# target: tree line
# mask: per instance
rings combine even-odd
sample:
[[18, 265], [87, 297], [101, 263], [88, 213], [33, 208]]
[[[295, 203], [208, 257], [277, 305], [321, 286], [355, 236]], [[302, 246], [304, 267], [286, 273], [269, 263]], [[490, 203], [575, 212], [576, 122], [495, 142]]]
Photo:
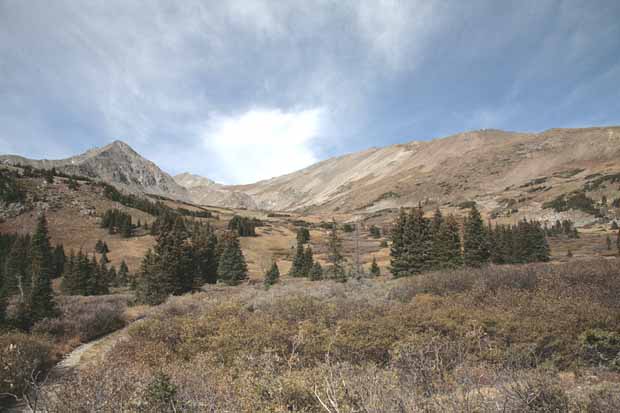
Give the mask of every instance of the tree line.
[[122, 237], [127, 238], [131, 237], [135, 226], [132, 223], [132, 216], [129, 214], [118, 209], [107, 209], [101, 220], [101, 227], [107, 229], [110, 234], [120, 234]]
[[478, 267], [490, 262], [499, 264], [549, 261], [549, 247], [547, 242], [545, 229], [539, 223], [525, 220], [513, 226], [498, 226], [485, 225], [475, 204], [471, 209], [462, 227], [452, 215], [444, 217], [438, 208], [431, 219], [425, 217], [422, 207], [414, 208], [409, 212], [402, 209], [394, 224], [391, 234], [391, 247], [390, 251], [391, 261], [390, 270], [396, 278], [433, 270], [455, 268], [462, 266]]

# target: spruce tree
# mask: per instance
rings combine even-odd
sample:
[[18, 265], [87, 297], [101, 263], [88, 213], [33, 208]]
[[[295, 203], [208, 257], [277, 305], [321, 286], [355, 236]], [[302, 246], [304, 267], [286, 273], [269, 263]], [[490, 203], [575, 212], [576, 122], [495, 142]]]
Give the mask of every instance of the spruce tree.
[[290, 277], [302, 277], [308, 274], [304, 272], [306, 267], [305, 264], [306, 254], [305, 256], [304, 244], [298, 239], [296, 248], [289, 274]]
[[117, 273], [117, 285], [122, 286], [128, 286], [129, 271], [128, 267], [125, 261], [126, 260], [122, 260]]
[[338, 233], [338, 227], [336, 222], [333, 218], [328, 240], [328, 254], [327, 259], [330, 264], [330, 273], [333, 278], [339, 281], [346, 281], [346, 273], [344, 267], [344, 262], [345, 260], [342, 254], [342, 243]]
[[309, 279], [312, 281], [317, 281], [322, 279], [323, 277], [323, 271], [322, 267], [318, 261], [314, 261], [312, 268], [309, 273]]
[[36, 229], [31, 241], [32, 273], [32, 288], [29, 303], [30, 312], [32, 323], [47, 318], [53, 318], [58, 314], [53, 297], [53, 292], [51, 282], [51, 278], [54, 270], [50, 243], [48, 233], [47, 221], [44, 214], [38, 220]]
[[465, 224], [464, 231], [463, 250], [464, 248], [464, 264], [473, 267], [479, 267], [488, 262], [490, 256], [487, 231], [485, 230], [483, 221], [479, 212], [474, 204], [471, 209]]
[[403, 207], [402, 209], [401, 207], [399, 215], [391, 231], [391, 241], [390, 254], [391, 258], [390, 265], [390, 271], [394, 277], [401, 277], [407, 275], [408, 271], [408, 264], [406, 260], [406, 251], [407, 249], [405, 237], [405, 228], [407, 225], [409, 218]]
[[57, 278], [61, 276], [64, 270], [65, 260], [66, 262], [66, 257], [63, 245], [59, 244], [53, 249], [53, 259], [54, 265], [53, 278]]
[[429, 270], [432, 265], [432, 241], [429, 221], [424, 216], [423, 208], [420, 206], [412, 210], [406, 223], [404, 231], [405, 247], [404, 259], [406, 267], [406, 271], [403, 275], [411, 275], [420, 273]]
[[300, 242], [303, 244], [308, 243], [310, 240], [310, 234], [308, 229], [303, 227], [301, 227], [297, 229], [297, 239], [298, 243]]
[[276, 262], [274, 260], [269, 270], [265, 273], [264, 282], [265, 287], [269, 288], [269, 287], [273, 285], [279, 281], [280, 274], [279, 269]]
[[304, 255], [302, 273], [304, 277], [308, 276], [312, 268], [314, 263], [313, 254], [312, 248], [308, 245], [304, 251]]
[[238, 238], [235, 233], [230, 232], [223, 240], [224, 244], [218, 267], [218, 278], [228, 285], [236, 285], [248, 278], [247, 267], [240, 245]]
[[370, 275], [374, 276], [375, 277], [380, 275], [380, 269], [376, 261], [376, 258], [373, 256], [371, 265], [370, 270]]
[[136, 294], [139, 302], [150, 305], [156, 305], [165, 301], [170, 293], [164, 274], [159, 266], [159, 263], [154, 252], [150, 248], [145, 255], [142, 261], [139, 273], [139, 279], [136, 286]]
[[218, 261], [216, 252], [217, 248], [217, 238], [209, 225], [196, 225], [193, 230], [191, 238], [192, 242], [192, 251], [194, 263], [195, 277], [199, 284], [205, 284], [203, 283], [214, 284], [217, 282], [217, 269]]

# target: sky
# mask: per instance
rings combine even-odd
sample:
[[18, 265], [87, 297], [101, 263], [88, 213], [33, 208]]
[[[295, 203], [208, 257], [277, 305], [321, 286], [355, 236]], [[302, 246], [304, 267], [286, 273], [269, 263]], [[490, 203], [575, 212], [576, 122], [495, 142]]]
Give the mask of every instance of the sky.
[[488, 128], [535, 132], [551, 128], [620, 125], [620, 1], [616, 0], [467, 0], [224, 0], [139, 0], [0, 0], [0, 153], [14, 153], [33, 158], [61, 159], [121, 139], [171, 174], [188, 171], [228, 184], [248, 183], [295, 171], [326, 158], [373, 147], [436, 138], [464, 131]]

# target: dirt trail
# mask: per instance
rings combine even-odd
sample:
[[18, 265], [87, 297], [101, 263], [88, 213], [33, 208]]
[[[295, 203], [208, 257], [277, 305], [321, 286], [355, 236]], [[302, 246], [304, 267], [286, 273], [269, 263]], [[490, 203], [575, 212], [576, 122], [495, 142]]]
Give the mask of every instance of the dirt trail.
[[[138, 319], [121, 329], [87, 343], [82, 344], [69, 353], [51, 369], [42, 390], [45, 393], [46, 388], [50, 389], [71, 372], [81, 370], [98, 362], [104, 359], [110, 350], [118, 343], [124, 340], [128, 339], [128, 331], [129, 327], [144, 320], [145, 319]], [[23, 413], [31, 411], [23, 401], [18, 404], [5, 410], [7, 413]], [[3, 411], [1, 405], [0, 411]]]

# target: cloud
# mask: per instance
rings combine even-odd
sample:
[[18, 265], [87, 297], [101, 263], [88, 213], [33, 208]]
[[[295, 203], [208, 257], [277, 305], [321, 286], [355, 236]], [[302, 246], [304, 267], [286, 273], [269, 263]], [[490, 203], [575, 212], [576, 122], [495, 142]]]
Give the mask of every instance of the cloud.
[[282, 175], [308, 166], [317, 161], [311, 145], [320, 132], [323, 109], [316, 108], [298, 111], [284, 112], [278, 109], [253, 109], [235, 117], [219, 116], [214, 117], [213, 124], [202, 133], [204, 144], [210, 153], [214, 154], [221, 169], [214, 178], [228, 183], [243, 184]]
[[[123, 0], [57, 0], [33, 5], [28, 1], [0, 1], [0, 150], [36, 157], [67, 156], [121, 138], [171, 173], [187, 170], [225, 181], [240, 182], [300, 167], [313, 160], [366, 148], [483, 127], [525, 130], [581, 125], [585, 122], [620, 123], [617, 108], [620, 89], [608, 86], [620, 83], [617, 51], [620, 47], [620, 1], [601, 0], [595, 8], [551, 0], [524, 4], [488, 0], [454, 1], [408, 0], [329, 0], [287, 1], [253, 0], [208, 1], [200, 0], [135, 2]], [[244, 125], [265, 122], [268, 133], [255, 128], [243, 144], [253, 148], [250, 154], [235, 145], [204, 143], [219, 136], [239, 136]], [[293, 146], [278, 128], [287, 128], [307, 138]], [[284, 152], [252, 156], [265, 148]], [[244, 170], [235, 174], [229, 161], [243, 160], [234, 166]]]

